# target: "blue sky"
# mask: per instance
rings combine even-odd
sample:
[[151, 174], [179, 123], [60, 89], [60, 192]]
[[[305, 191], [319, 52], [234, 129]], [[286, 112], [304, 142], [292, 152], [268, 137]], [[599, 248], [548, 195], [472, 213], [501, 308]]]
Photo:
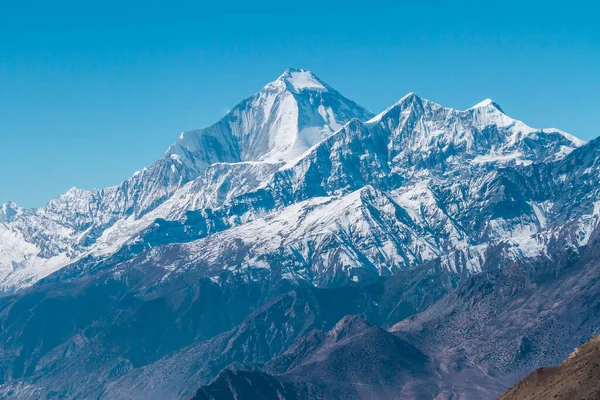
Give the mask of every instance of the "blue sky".
[[557, 127], [588, 140], [599, 135], [600, 45], [599, 7], [592, 2], [524, 1], [461, 1], [331, 2], [303, 1], [289, 2], [222, 2], [208, 7], [197, 2], [119, 2], [110, 0], [102, 2], [1, 1], [0, 25], [0, 203], [11, 199], [26, 207], [39, 206], [73, 186], [85, 188], [113, 186], [158, 158], [182, 131], [207, 126], [225, 114], [228, 109], [281, 74], [288, 67], [307, 68], [348, 97], [377, 113], [410, 91], [447, 106], [464, 109], [488, 97], [499, 103], [508, 114], [536, 127]]

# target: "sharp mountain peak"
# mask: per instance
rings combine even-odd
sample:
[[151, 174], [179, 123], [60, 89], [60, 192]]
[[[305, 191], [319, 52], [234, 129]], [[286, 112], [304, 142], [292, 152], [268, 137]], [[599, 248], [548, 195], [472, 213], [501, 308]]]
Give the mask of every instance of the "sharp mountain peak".
[[500, 105], [491, 99], [487, 98], [482, 101], [469, 108], [469, 110], [483, 108], [492, 108], [504, 113], [504, 112]]
[[310, 91], [325, 92], [336, 91], [319, 78], [312, 72], [308, 70], [300, 68], [288, 68], [274, 81], [266, 85], [265, 88], [277, 87], [281, 87], [293, 93], [299, 93], [307, 90]]

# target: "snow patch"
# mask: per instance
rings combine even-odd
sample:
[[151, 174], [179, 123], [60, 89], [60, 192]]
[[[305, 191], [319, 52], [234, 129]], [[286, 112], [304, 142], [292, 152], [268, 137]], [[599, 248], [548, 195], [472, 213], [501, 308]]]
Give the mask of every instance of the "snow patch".
[[560, 149], [555, 155], [557, 159], [562, 159], [572, 152], [575, 149], [572, 147], [570, 147], [562, 145], [560, 148]]

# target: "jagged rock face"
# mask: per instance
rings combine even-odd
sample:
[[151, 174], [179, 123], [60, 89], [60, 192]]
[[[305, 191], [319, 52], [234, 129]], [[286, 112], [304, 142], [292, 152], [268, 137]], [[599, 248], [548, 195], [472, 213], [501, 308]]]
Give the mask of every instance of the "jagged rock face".
[[[450, 270], [468, 273], [478, 272], [501, 260], [489, 257], [488, 246], [504, 243], [500, 256], [508, 262], [523, 258], [545, 256], [548, 246], [562, 240], [567, 247], [576, 249], [588, 243], [590, 233], [598, 223], [598, 207], [595, 199], [598, 192], [598, 174], [588, 173], [576, 187], [567, 179], [551, 179], [540, 185], [540, 175], [556, 176], [572, 158], [593, 150], [594, 142], [562, 160], [551, 164], [509, 167], [493, 170], [482, 169], [458, 182], [454, 180], [429, 179], [407, 182], [396, 189], [380, 190], [368, 184], [357, 190], [339, 189], [339, 194], [317, 193], [324, 196], [312, 197], [304, 192], [305, 188], [282, 178], [276, 172], [272, 182], [255, 192], [235, 198], [220, 208], [203, 210], [186, 214], [186, 219], [179, 221], [159, 221], [130, 242], [124, 253], [127, 258], [145, 248], [168, 243], [192, 242], [187, 244], [177, 244], [179, 259], [176, 263], [183, 268], [212, 265], [214, 274], [232, 266], [241, 272], [265, 269], [296, 279], [306, 280], [318, 285], [326, 285], [387, 275], [438, 258]], [[160, 249], [141, 254], [142, 259], [161, 259]], [[218, 254], [243, 254], [245, 258], [235, 261], [221, 258]], [[318, 185], [307, 185], [312, 191]]]
[[[547, 311], [561, 317], [581, 303], [594, 304], [595, 282], [582, 262], [592, 254], [600, 218], [600, 141], [586, 143], [555, 129], [537, 130], [507, 116], [497, 104], [487, 100], [465, 111], [446, 108], [411, 94], [375, 117], [305, 70], [290, 70], [236, 107], [222, 120], [206, 129], [184, 133], [158, 162], [117, 187], [94, 191], [72, 190], [39, 210], [22, 210], [8, 204], [0, 216], [0, 281], [5, 292], [34, 286], [0, 300], [1, 396], [30, 397], [182, 398], [195, 392], [209, 397], [256, 379], [258, 388], [275, 396], [342, 396], [350, 398], [416, 396], [448, 398], [459, 391], [467, 398], [481, 398], [500, 391], [513, 375], [558, 356], [531, 357], [532, 338], [544, 337], [547, 343], [555, 342], [519, 319], [514, 330], [499, 332], [495, 344], [523, 348], [516, 359], [489, 361], [497, 346], [483, 341], [495, 335], [481, 321], [495, 320], [503, 327], [515, 300], [537, 295]], [[363, 384], [366, 391], [316, 382], [315, 371]], [[573, 272], [590, 286], [571, 288], [550, 284], [550, 275], [569, 283]], [[562, 289], [573, 295], [551, 310], [549, 299]], [[365, 356], [377, 367], [370, 376], [355, 361]], [[596, 320], [593, 314], [576, 319], [588, 329]], [[228, 365], [236, 371], [222, 373], [213, 385], [205, 386]], [[557, 326], [544, 320], [545, 333]], [[391, 334], [385, 329], [405, 319]], [[367, 321], [344, 318], [358, 313]], [[516, 332], [529, 332], [521, 342]]]

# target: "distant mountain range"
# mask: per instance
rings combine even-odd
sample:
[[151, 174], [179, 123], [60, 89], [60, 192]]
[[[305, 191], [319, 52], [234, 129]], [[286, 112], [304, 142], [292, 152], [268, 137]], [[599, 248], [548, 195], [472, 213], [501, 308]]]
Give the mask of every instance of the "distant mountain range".
[[309, 71], [291, 68], [209, 128], [183, 133], [162, 158], [118, 186], [100, 190], [73, 189], [39, 209], [22, 209], [11, 202], [0, 207], [0, 312], [0, 397], [16, 398], [199, 399], [411, 398], [474, 399], [493, 398], [535, 368], [555, 364], [593, 335], [600, 325], [600, 227], [600, 140], [585, 142], [557, 129], [534, 129], [506, 115], [498, 104], [488, 99], [466, 110], [449, 109], [410, 93], [376, 116], [340, 94]]

